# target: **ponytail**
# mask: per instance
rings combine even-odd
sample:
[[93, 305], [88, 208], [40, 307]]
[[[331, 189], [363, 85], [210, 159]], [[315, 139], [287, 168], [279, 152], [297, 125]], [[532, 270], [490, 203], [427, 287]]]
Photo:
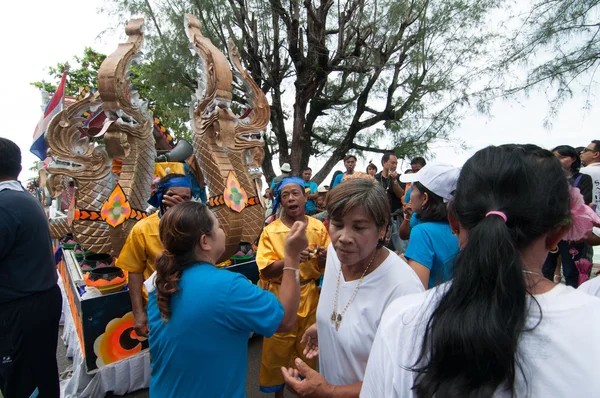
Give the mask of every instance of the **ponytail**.
[[[441, 392], [468, 391], [470, 397], [491, 397], [501, 384], [504, 390], [512, 393], [517, 364], [516, 355], [519, 336], [524, 327], [526, 315], [526, 291], [519, 252], [512, 239], [510, 231], [501, 217], [486, 217], [469, 231], [469, 242], [457, 258], [453, 282], [440, 300], [428, 323], [419, 359], [413, 370], [418, 373], [413, 387], [418, 397], [432, 397]], [[429, 363], [421, 368], [417, 365], [429, 357]]]
[[157, 259], [156, 264], [157, 275], [155, 282], [156, 288], [157, 304], [163, 320], [166, 322], [170, 317], [171, 313], [170, 306], [171, 296], [179, 290], [178, 284], [182, 275], [183, 269], [178, 267], [175, 256], [169, 253], [168, 250], [164, 250], [162, 255]]
[[458, 181], [455, 198], [450, 210], [467, 234], [467, 240], [455, 261], [453, 281], [437, 291], [441, 295], [427, 322], [422, 345], [416, 362], [410, 369], [416, 373], [413, 389], [418, 397], [491, 397], [497, 392], [515, 395], [515, 379], [519, 371], [523, 374], [518, 349], [521, 332], [526, 332], [526, 321], [529, 313], [541, 318], [541, 311], [534, 313], [528, 309], [528, 297], [520, 252], [569, 218], [569, 199], [568, 186], [561, 164], [552, 153], [534, 146], [507, 145], [502, 147], [489, 147], [479, 151], [464, 164]]
[[202, 235], [210, 235], [213, 228], [214, 218], [209, 216], [210, 211], [205, 205], [195, 202], [186, 202], [169, 209], [161, 219], [159, 227], [160, 238], [164, 248], [162, 255], [155, 262], [157, 275], [155, 281], [156, 289], [157, 304], [163, 320], [167, 322], [171, 315], [171, 297], [180, 290], [179, 284], [183, 271], [197, 262], [195, 252], [196, 246]]

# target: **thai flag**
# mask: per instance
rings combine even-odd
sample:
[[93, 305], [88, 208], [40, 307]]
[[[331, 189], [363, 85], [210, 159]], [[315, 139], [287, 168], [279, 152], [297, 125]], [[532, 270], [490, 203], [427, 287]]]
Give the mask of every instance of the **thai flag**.
[[66, 72], [64, 72], [59, 85], [56, 91], [47, 105], [43, 114], [35, 129], [33, 137], [33, 143], [30, 149], [30, 152], [37, 156], [41, 161], [47, 158], [47, 144], [45, 140], [45, 134], [50, 122], [55, 115], [63, 109], [63, 104], [64, 90], [66, 79]]

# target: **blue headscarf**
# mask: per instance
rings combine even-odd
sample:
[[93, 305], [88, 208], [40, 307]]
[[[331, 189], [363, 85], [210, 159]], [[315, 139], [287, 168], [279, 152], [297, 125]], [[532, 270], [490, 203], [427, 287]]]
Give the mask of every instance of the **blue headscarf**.
[[273, 214], [275, 214], [280, 204], [281, 200], [280, 196], [282, 188], [287, 185], [291, 184], [295, 184], [299, 185], [304, 190], [305, 184], [304, 180], [298, 177], [287, 177], [282, 179], [280, 183], [276, 186], [275, 191], [275, 196], [273, 204]]
[[155, 208], [160, 208], [164, 194], [168, 191], [169, 188], [176, 187], [189, 188], [191, 191], [192, 185], [190, 179], [187, 177], [176, 177], [172, 178], [164, 183], [159, 183], [156, 190], [147, 202]]

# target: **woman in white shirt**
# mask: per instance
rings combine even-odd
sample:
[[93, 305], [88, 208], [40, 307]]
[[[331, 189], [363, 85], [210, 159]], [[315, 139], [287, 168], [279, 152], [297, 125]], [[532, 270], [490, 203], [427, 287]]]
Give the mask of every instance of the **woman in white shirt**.
[[543, 277], [541, 270], [546, 257], [566, 233], [572, 221], [568, 183], [559, 161], [550, 152], [531, 145], [509, 146], [483, 148], [467, 161], [460, 174], [450, 217], [450, 224], [459, 237], [461, 252], [455, 264], [454, 279], [425, 293], [398, 299], [386, 309], [372, 349], [360, 397], [502, 397], [506, 396], [533, 397], [589, 397], [598, 395], [600, 384], [596, 369], [600, 355], [600, 342], [595, 338], [600, 332], [600, 300], [563, 285], [557, 285]]
[[[324, 279], [317, 311], [317, 323], [308, 330], [303, 338], [307, 344], [305, 355], [310, 358], [318, 354], [320, 374], [306, 366], [302, 361], [296, 360], [296, 369], [282, 369], [288, 388], [300, 396], [358, 397], [372, 344], [384, 309], [395, 299], [401, 296], [424, 291], [423, 286], [414, 271], [394, 253], [385, 248], [385, 237], [389, 223], [390, 209], [386, 193], [379, 185], [365, 179], [351, 179], [338, 185], [328, 193], [327, 208], [330, 218], [329, 230], [332, 243], [328, 251]], [[300, 380], [298, 370], [306, 379]]]

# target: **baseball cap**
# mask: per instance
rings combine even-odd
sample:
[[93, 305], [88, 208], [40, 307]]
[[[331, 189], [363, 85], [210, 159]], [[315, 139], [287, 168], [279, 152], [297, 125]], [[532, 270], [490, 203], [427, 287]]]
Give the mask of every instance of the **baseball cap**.
[[454, 166], [439, 163], [435, 164], [429, 163], [416, 173], [408, 174], [404, 174], [400, 176], [400, 181], [406, 183], [419, 182], [433, 193], [441, 197], [446, 201], [451, 200], [453, 197], [452, 193], [456, 190], [457, 182], [460, 173], [460, 169]]
[[291, 167], [289, 163], [285, 163], [281, 166], [280, 170], [283, 172], [288, 172], [288, 173], [292, 171]]

